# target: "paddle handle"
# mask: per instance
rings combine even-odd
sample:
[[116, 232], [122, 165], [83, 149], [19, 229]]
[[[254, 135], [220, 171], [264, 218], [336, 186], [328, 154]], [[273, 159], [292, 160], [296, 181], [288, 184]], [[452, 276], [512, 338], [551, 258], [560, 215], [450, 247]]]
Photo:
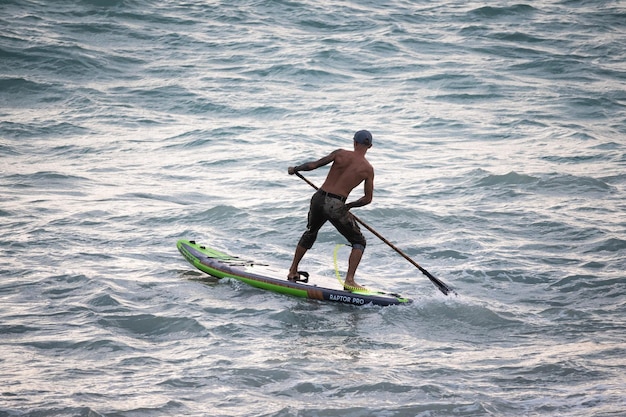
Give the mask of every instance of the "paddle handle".
[[[408, 261], [417, 268], [430, 279], [433, 284], [444, 294], [447, 295], [451, 292], [457, 295], [457, 293], [440, 280], [431, 274], [401, 250], [381, 235], [369, 225], [364, 222], [358, 217], [352, 213], [351, 213], [355, 220], [363, 226], [386, 244]], [[320, 189], [296, 170], [295, 174], [315, 189]]]

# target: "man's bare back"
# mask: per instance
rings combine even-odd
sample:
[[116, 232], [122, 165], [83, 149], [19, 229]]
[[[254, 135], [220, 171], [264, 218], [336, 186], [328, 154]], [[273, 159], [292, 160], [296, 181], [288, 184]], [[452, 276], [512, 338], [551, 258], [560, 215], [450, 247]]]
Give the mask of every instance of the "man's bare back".
[[370, 163], [366, 160], [364, 154], [340, 149], [335, 152], [334, 160], [322, 188], [324, 190], [331, 193], [347, 197], [354, 188], [367, 179], [373, 179], [373, 168]]

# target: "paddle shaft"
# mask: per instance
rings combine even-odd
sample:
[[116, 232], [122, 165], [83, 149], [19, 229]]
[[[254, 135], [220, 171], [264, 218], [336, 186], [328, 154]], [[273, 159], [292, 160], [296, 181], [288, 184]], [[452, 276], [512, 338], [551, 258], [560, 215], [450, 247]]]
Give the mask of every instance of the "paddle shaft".
[[[456, 294], [456, 292], [426, 270], [392, 243], [385, 238], [370, 226], [364, 222], [358, 217], [352, 213], [351, 213], [355, 220], [376, 236], [404, 258], [417, 268], [430, 279], [433, 284], [444, 294], [448, 295], [450, 291]], [[312, 187], [318, 191], [318, 187], [298, 172], [294, 172], [297, 176], [306, 182]]]

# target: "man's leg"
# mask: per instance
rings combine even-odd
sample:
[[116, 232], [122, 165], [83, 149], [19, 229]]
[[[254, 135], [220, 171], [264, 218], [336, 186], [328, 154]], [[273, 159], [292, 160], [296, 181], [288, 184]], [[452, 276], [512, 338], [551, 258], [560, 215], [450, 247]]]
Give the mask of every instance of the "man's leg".
[[355, 273], [363, 255], [366, 245], [366, 241], [353, 215], [347, 211], [339, 212], [340, 216], [331, 218], [331, 221], [338, 231], [351, 243], [352, 247], [348, 263], [348, 269], [344, 284], [345, 289], [349, 290], [354, 289], [360, 289], [365, 288], [355, 283]]
[[[312, 198], [307, 218], [307, 229], [303, 234], [298, 242], [288, 275], [288, 279], [299, 278], [298, 269], [299, 263], [308, 250], [312, 247], [317, 238], [318, 232], [326, 221], [323, 211], [323, 207], [320, 206], [320, 198], [316, 193]], [[321, 202], [325, 200], [321, 197]]]
[[364, 288], [356, 284], [354, 277], [356, 270], [361, 260], [362, 256], [364, 252], [363, 249], [353, 247], [349, 257], [348, 268], [344, 285], [350, 289], [357, 288]]
[[288, 275], [288, 279], [293, 279], [299, 277], [298, 270], [299, 264], [301, 260], [307, 251], [307, 249], [298, 244], [295, 251], [294, 256]]

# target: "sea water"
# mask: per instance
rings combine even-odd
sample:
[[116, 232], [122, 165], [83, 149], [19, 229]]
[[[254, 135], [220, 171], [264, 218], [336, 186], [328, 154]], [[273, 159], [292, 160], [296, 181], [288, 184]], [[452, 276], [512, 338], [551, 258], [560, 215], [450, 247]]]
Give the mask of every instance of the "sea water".
[[[626, 49], [626, 4], [622, 1], [557, 0], [534, 2], [287, 0], [204, 1], [100, 0], [59, 1], [5, 0], [0, 4], [0, 405], [1, 416], [622, 416], [626, 411]], [[328, 304], [261, 291], [236, 282], [211, 279], [186, 262], [174, 247], [177, 239], [193, 239], [232, 254], [286, 269], [305, 224], [311, 186], [286, 172], [288, 166], [317, 159], [338, 148], [350, 149], [355, 130], [371, 130], [375, 145], [366, 153], [376, 172], [374, 201], [354, 213], [432, 274], [456, 290], [458, 297], [441, 295], [424, 274], [366, 230], [367, 248], [356, 278], [360, 284], [401, 293], [415, 300], [412, 305], [380, 308]], [[301, 264], [315, 279], [334, 277], [333, 248], [344, 240], [327, 225]], [[322, 184], [327, 167], [304, 174], [313, 184]], [[345, 273], [348, 249], [339, 250], [338, 273]], [[363, 195], [357, 187], [349, 200]]]

